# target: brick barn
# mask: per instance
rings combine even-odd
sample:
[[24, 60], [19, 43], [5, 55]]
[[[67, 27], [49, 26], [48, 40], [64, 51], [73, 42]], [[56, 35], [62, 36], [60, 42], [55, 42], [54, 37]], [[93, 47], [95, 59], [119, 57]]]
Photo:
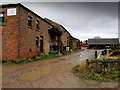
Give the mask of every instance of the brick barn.
[[[47, 54], [52, 50], [63, 51], [64, 49], [64, 47], [69, 47], [70, 34], [63, 26], [56, 23], [57, 25], [51, 23], [45, 19], [44, 19], [35, 13], [24, 6], [22, 4], [18, 3], [19, 4], [8, 4], [0, 6], [1, 7], [3, 7], [0, 10], [0, 28], [2, 32], [2, 51], [2, 59], [5, 60], [23, 59], [30, 58], [34, 56], [39, 55], [42, 53]], [[55, 48], [56, 47], [58, 48]]]
[[92, 39], [88, 39], [88, 48], [91, 49], [91, 48], [98, 49], [103, 49], [108, 48], [119, 47], [119, 38], [101, 38], [97, 39], [93, 38]]
[[57, 35], [55, 32], [51, 32], [52, 34], [55, 33], [54, 35], [50, 35], [53, 37], [50, 37], [54, 39], [51, 39], [52, 44], [50, 46], [52, 51], [53, 50], [58, 50], [60, 46], [60, 51], [62, 51], [66, 50], [67, 46], [68, 48], [69, 46], [70, 50], [75, 50], [80, 48], [80, 43], [79, 45], [80, 41], [80, 40], [76, 38], [75, 38], [61, 25], [49, 19], [45, 18], [45, 20], [51, 24], [56, 28], [58, 29], [57, 32], [57, 33], [61, 33], [61, 35]]
[[48, 31], [52, 31], [50, 32], [51, 40], [50, 45], [50, 49], [53, 50], [61, 51], [66, 50], [64, 49], [68, 46], [69, 48], [69, 35], [70, 35], [68, 31], [61, 25], [49, 19], [45, 18], [46, 21], [50, 23], [50, 24], [54, 26], [54, 28]]

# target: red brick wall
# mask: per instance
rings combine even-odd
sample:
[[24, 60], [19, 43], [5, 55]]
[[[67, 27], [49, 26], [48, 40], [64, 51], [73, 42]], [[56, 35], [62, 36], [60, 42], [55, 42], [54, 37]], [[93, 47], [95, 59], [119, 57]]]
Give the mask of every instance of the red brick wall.
[[[49, 51], [49, 39], [50, 39], [48, 31], [49, 24], [48, 24], [42, 20], [37, 16], [31, 12], [22, 7], [18, 6], [16, 6], [17, 10], [17, 15], [13, 16], [8, 16], [4, 17], [6, 18], [5, 26], [1, 26], [0, 28], [2, 28], [2, 46], [3, 46], [2, 50], [3, 54], [2, 55], [3, 59], [15, 59], [20, 58], [18, 59], [23, 59], [27, 58], [32, 57], [39, 54], [40, 53], [40, 39], [39, 41], [39, 45], [37, 48], [36, 45], [36, 37], [44, 36], [42, 37], [44, 37], [43, 46], [44, 50], [43, 48], [45, 54], [47, 54]], [[30, 28], [28, 28], [28, 16], [29, 14], [32, 18], [32, 29]], [[36, 31], [36, 20], [39, 20], [40, 23], [39, 28], [40, 26], [40, 31]], [[1, 8], [3, 9], [0, 11], [5, 11], [5, 14], [8, 8]], [[14, 7], [9, 7], [9, 8], [13, 8]]]
[[[20, 25], [19, 29], [20, 27], [19, 32], [19, 45], [18, 43], [19, 47], [19, 58], [28, 58], [36, 55], [40, 53], [40, 40], [39, 41], [39, 45], [37, 48], [36, 45], [36, 37], [39, 37], [39, 40], [41, 35], [42, 36], [44, 37], [43, 41], [44, 39], [43, 44], [43, 50], [46, 55], [49, 51], [49, 40], [48, 27], [49, 25], [45, 22], [35, 15], [33, 13], [29, 12], [23, 8], [21, 6], [20, 8], [20, 22], [19, 27]], [[28, 28], [28, 15], [32, 17], [32, 29], [30, 28]], [[39, 20], [39, 23], [40, 31], [36, 31], [36, 20]]]
[[[16, 8], [16, 6], [13, 7], [3, 8], [0, 10], [1, 12], [5, 12], [5, 25], [0, 27], [2, 30], [2, 58], [5, 59], [14, 59], [18, 58], [18, 38], [17, 40], [18, 36], [18, 13], [17, 11], [17, 15], [11, 16], [7, 16], [7, 9], [10, 8]], [[18, 8], [17, 9], [18, 11]]]

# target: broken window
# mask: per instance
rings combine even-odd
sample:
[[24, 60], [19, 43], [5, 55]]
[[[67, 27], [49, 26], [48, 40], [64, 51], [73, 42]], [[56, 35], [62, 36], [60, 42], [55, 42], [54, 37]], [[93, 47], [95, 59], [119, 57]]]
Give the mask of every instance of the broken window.
[[5, 13], [4, 12], [0, 12], [0, 25], [4, 25], [5, 23]]
[[36, 37], [36, 46], [39, 46], [39, 37]]
[[40, 21], [36, 20], [36, 30], [39, 31], [39, 22]]
[[32, 17], [30, 16], [28, 16], [28, 26], [31, 27], [32, 27]]

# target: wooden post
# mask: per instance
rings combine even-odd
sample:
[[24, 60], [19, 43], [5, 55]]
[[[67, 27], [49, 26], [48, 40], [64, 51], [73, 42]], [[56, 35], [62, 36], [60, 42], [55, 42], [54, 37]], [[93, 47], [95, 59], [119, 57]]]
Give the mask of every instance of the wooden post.
[[86, 59], [86, 67], [88, 70], [89, 66], [89, 61], [90, 60]]
[[95, 51], [95, 58], [97, 58], [97, 51]]

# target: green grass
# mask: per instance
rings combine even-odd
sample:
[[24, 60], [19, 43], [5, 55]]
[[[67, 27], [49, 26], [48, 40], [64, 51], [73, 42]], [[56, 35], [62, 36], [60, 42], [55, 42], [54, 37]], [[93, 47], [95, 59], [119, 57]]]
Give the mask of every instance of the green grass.
[[18, 62], [15, 64], [25, 64], [30, 62], [39, 61], [47, 59], [49, 59], [56, 58], [64, 55], [56, 54], [49, 54], [51, 55], [38, 56], [34, 57], [36, 58], [31, 59], [27, 59], [23, 61]]
[[108, 81], [113, 81], [111, 79], [103, 77], [102, 74], [94, 73], [89, 72], [85, 72], [83, 77], [87, 79], [91, 79], [94, 80], [107, 82]]
[[67, 55], [65, 54], [76, 53], [84, 50], [82, 49], [77, 49], [79, 50], [67, 51], [62, 51], [62, 54]]
[[44, 60], [49, 59], [60, 57], [65, 55], [69, 53], [70, 55], [70, 53], [74, 53], [82, 51], [83, 50], [73, 50], [75, 51], [70, 52], [72, 51], [63, 51], [61, 56], [61, 54], [52, 54], [41, 56], [36, 56], [35, 58], [31, 59], [27, 59], [23, 61], [19, 61], [15, 64], [25, 64], [31, 62]]
[[105, 82], [118, 81], [120, 81], [120, 71], [113, 71], [109, 73], [105, 72], [100, 73], [96, 73], [90, 72], [86, 70], [81, 71], [80, 69], [80, 65], [77, 65], [72, 68], [73, 69], [73, 73], [79, 77], [81, 77], [87, 79], [95, 80]]
[[80, 65], [79, 64], [77, 65], [72, 68], [74, 70], [72, 71], [79, 72], [79, 69]]
[[[52, 54], [41, 56], [35, 56], [35, 58], [30, 59], [26, 59], [22, 61], [21, 62], [18, 58], [18, 60], [14, 60], [15, 63], [10, 63], [13, 64], [24, 64], [36, 61], [39, 61], [49, 59], [60, 57], [65, 55], [69, 53], [76, 53], [84, 50], [79, 49], [81, 50], [75, 50], [71, 52], [72, 51], [63, 51], [63, 54]], [[3, 64], [11, 64], [6, 62], [4, 63], [0, 63]]]
[[66, 55], [64, 54], [70, 54], [72, 52], [70, 51], [62, 51], [62, 54]]

